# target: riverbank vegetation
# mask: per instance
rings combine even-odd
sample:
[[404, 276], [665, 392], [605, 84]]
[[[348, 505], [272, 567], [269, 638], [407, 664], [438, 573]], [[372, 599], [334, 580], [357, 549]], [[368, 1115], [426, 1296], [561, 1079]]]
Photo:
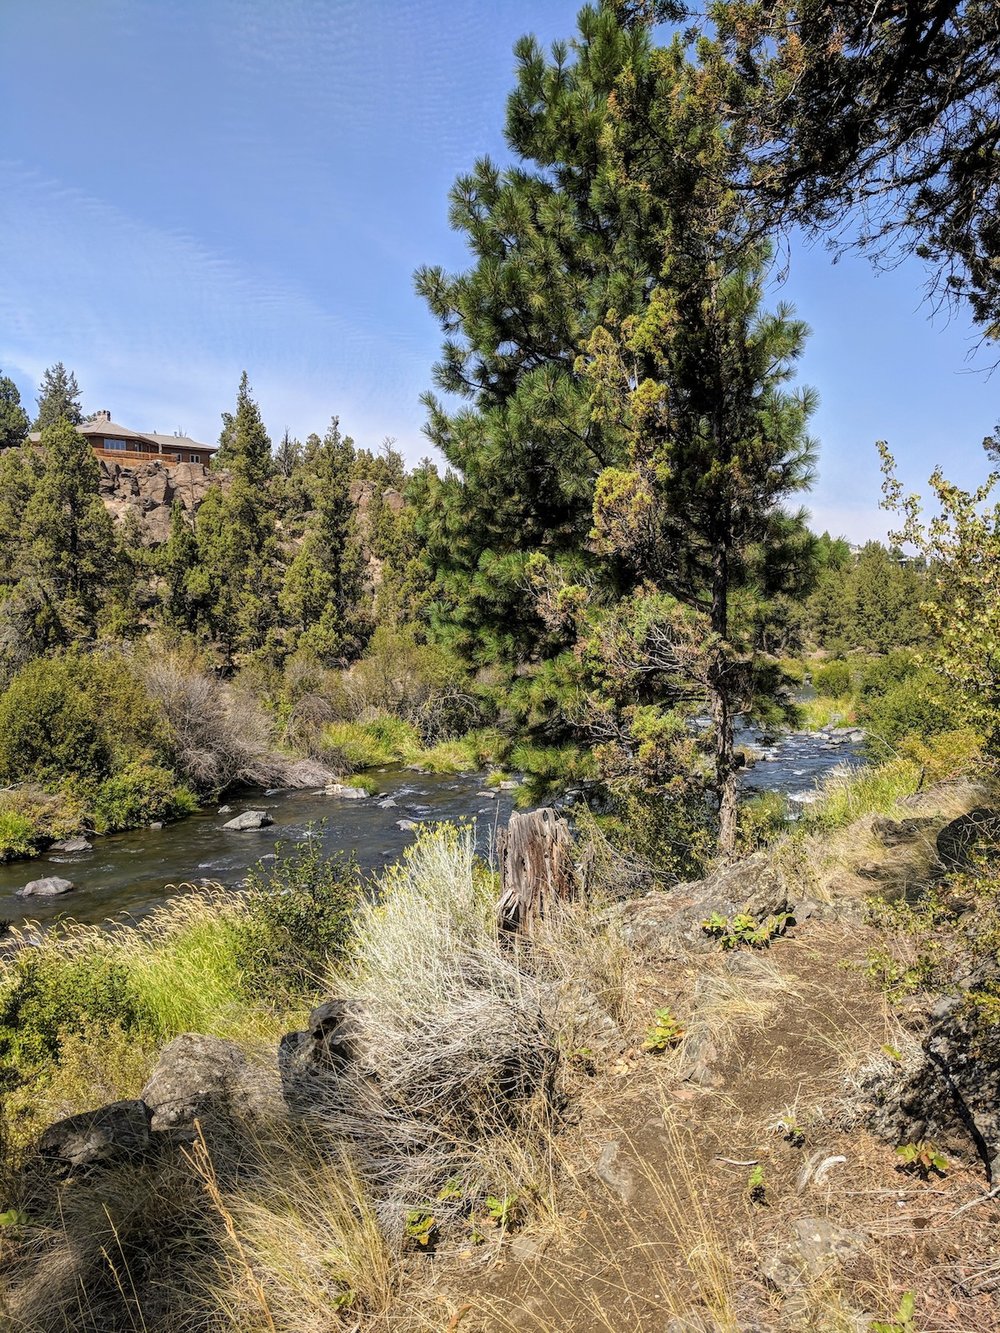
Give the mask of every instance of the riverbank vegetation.
[[[770, 1328], [890, 1330], [997, 1328], [998, 1061], [998, 475], [971, 493], [932, 477], [934, 513], [901, 492], [885, 445], [885, 499], [900, 525], [889, 546], [813, 535], [797, 506], [815, 467], [811, 392], [793, 381], [808, 329], [771, 295], [774, 242], [787, 219], [837, 223], [888, 165], [905, 213], [876, 234], [911, 237], [996, 334], [995, 245], [979, 109], [996, 35], [982, 6], [870, 24], [868, 8], [712, 5], [710, 27], [660, 40], [681, 5], [608, 3], [583, 9], [572, 44], [520, 43], [505, 129], [514, 163], [479, 162], [453, 186], [450, 217], [470, 250], [465, 271], [422, 268], [416, 284], [445, 335], [427, 422], [446, 468], [357, 447], [339, 428], [273, 449], [245, 376], [198, 503], [175, 497], [167, 539], [154, 541], [80, 435], [76, 379], [54, 366], [42, 387], [37, 448], [4, 381], [0, 483], [0, 832], [6, 855], [24, 854], [71, 830], [105, 831], [174, 817], [240, 783], [277, 786], [294, 768], [359, 775], [385, 765], [524, 774], [526, 796], [574, 793], [562, 901], [539, 874], [540, 917], [515, 933], [497, 920], [504, 849], [479, 849], [470, 829], [427, 828], [374, 885], [321, 856], [314, 837], [256, 868], [242, 892], [186, 888], [138, 923], [13, 930], [0, 956], [1, 1314], [16, 1333], [335, 1333], [346, 1331]], [[796, 807], [768, 793], [742, 801], [738, 720], [766, 739], [783, 727], [863, 728], [868, 764], [838, 771]]]

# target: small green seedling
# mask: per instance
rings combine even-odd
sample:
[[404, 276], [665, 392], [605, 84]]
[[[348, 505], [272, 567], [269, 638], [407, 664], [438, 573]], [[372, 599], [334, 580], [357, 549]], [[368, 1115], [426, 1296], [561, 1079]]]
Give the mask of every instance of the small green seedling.
[[331, 1299], [331, 1304], [334, 1310], [340, 1311], [349, 1309], [355, 1304], [357, 1297], [357, 1293], [353, 1288], [345, 1287], [334, 1294]]
[[422, 1247], [428, 1247], [435, 1238], [437, 1233], [437, 1225], [436, 1220], [430, 1212], [424, 1209], [409, 1209], [406, 1215], [404, 1231], [406, 1238], [415, 1242]]
[[915, 1307], [915, 1297], [913, 1292], [907, 1291], [903, 1296], [895, 1313], [887, 1320], [874, 1320], [869, 1325], [869, 1333], [917, 1333], [917, 1326], [914, 1319]]
[[946, 1175], [949, 1168], [949, 1162], [930, 1140], [922, 1140], [917, 1142], [900, 1145], [895, 1149], [902, 1168], [916, 1172], [924, 1179], [928, 1179], [932, 1172], [942, 1176]]
[[805, 1133], [797, 1124], [792, 1116], [786, 1115], [777, 1121], [774, 1127], [790, 1145], [796, 1148], [803, 1147], [805, 1140]]
[[15, 1227], [24, 1225], [27, 1220], [27, 1216], [23, 1211], [16, 1208], [12, 1208], [0, 1214], [0, 1227]]
[[764, 1204], [766, 1200], [766, 1185], [764, 1169], [762, 1163], [757, 1163], [750, 1171], [747, 1182], [747, 1194], [752, 1203]]
[[684, 1030], [669, 1008], [661, 1007], [655, 1011], [653, 1025], [649, 1027], [642, 1045], [643, 1050], [660, 1053], [677, 1044], [684, 1035]]
[[881, 1046], [881, 1051], [896, 1063], [902, 1063], [903, 1056], [900, 1050], [890, 1044], [886, 1043]]

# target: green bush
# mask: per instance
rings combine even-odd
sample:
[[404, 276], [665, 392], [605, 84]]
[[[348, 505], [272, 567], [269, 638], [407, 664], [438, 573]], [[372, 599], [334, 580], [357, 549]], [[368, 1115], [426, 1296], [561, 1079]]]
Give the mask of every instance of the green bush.
[[127, 969], [105, 950], [66, 957], [51, 949], [29, 949], [19, 952], [8, 972], [0, 994], [0, 1070], [7, 1088], [25, 1082], [49, 1062], [58, 1062], [61, 1046], [67, 1034], [98, 1031], [115, 1024], [128, 1031], [149, 1020], [130, 981]]
[[964, 720], [960, 700], [947, 691], [937, 673], [928, 668], [922, 668], [889, 685], [884, 693], [877, 693], [871, 687], [859, 705], [858, 715], [867, 732], [867, 748], [874, 757], [881, 758], [898, 751], [902, 741], [910, 736], [925, 740], [933, 736], [961, 728]]
[[41, 836], [39, 828], [30, 817], [11, 810], [0, 810], [0, 862], [32, 855], [37, 849]]
[[789, 808], [787, 798], [778, 792], [762, 792], [741, 803], [738, 814], [738, 833], [740, 850], [749, 853], [766, 848], [789, 828]]
[[368, 722], [336, 722], [327, 726], [323, 734], [323, 749], [330, 761], [349, 769], [361, 769], [386, 766], [398, 763], [413, 763], [419, 760], [422, 748], [420, 734], [414, 725], [396, 717], [381, 715]]
[[817, 693], [825, 697], [837, 699], [850, 694], [852, 689], [852, 674], [849, 664], [844, 659], [838, 659], [829, 662], [818, 668], [812, 673], [812, 681]]
[[339, 960], [349, 951], [354, 910], [359, 896], [358, 870], [352, 862], [323, 856], [320, 831], [310, 828], [305, 839], [286, 849], [279, 843], [275, 862], [257, 866], [248, 877], [245, 897], [246, 915], [240, 931], [236, 957], [250, 992], [270, 996], [298, 995], [317, 990], [328, 963]]
[[134, 763], [104, 781], [97, 790], [93, 805], [97, 832], [107, 833], [140, 826], [155, 821], [171, 820], [192, 813], [198, 806], [196, 797], [184, 787], [177, 785], [174, 773], [168, 769], [143, 763]]
[[144, 691], [133, 662], [123, 655], [93, 653], [34, 660], [19, 671], [0, 698], [0, 783], [35, 781], [47, 788], [55, 788], [75, 777], [91, 782], [100, 781], [119, 768], [139, 758], [154, 760], [165, 753], [165, 723]]

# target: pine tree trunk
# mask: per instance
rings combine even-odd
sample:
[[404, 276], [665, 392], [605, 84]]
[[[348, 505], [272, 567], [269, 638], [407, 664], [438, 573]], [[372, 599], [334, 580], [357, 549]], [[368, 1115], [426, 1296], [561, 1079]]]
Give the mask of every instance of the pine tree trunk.
[[726, 544], [720, 543], [713, 560], [713, 578], [711, 620], [712, 630], [721, 642], [716, 651], [716, 657], [709, 674], [710, 711], [715, 733], [715, 775], [719, 817], [719, 847], [724, 856], [732, 856], [736, 849], [738, 793], [734, 751], [733, 716], [726, 672], [725, 642], [728, 636], [729, 559]]

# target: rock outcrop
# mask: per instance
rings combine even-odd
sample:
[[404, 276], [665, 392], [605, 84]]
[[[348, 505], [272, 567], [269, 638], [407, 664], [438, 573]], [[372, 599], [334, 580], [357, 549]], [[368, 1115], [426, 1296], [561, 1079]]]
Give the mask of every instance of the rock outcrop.
[[158, 462], [141, 463], [131, 467], [100, 459], [100, 494], [105, 506], [117, 521], [124, 522], [129, 514], [135, 515], [144, 541], [151, 545], [166, 541], [169, 535], [172, 505], [178, 501], [192, 518], [213, 484], [225, 483], [228, 474], [211, 472], [202, 464], [184, 463], [171, 467]]
[[190, 1130], [196, 1119], [200, 1122], [247, 1118], [251, 1116], [273, 1114], [281, 1107], [276, 1095], [276, 1082], [267, 1070], [253, 1065], [237, 1045], [223, 1039], [200, 1034], [184, 1034], [170, 1042], [162, 1051], [153, 1072], [139, 1096], [149, 1112], [151, 1130]]

